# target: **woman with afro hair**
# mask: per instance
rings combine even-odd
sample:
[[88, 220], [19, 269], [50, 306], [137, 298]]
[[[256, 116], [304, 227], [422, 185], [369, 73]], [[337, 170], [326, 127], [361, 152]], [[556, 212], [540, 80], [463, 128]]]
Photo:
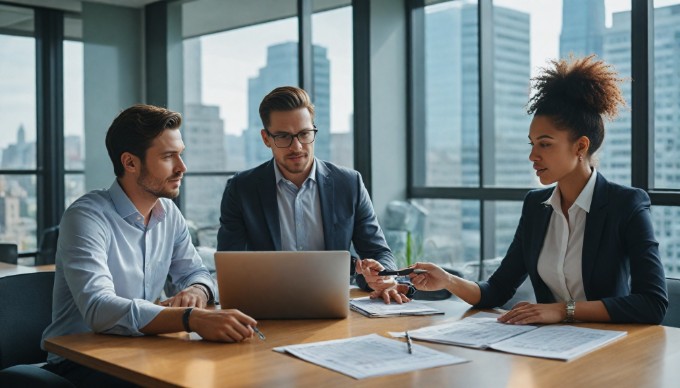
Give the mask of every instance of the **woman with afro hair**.
[[511, 299], [528, 275], [538, 303], [520, 302], [500, 317], [498, 321], [513, 324], [554, 323], [566, 321], [661, 323], [668, 305], [665, 277], [652, 227], [649, 198], [645, 191], [610, 182], [596, 170], [595, 154], [603, 143], [605, 133], [604, 118], [614, 119], [620, 106], [626, 106], [618, 84], [623, 81], [610, 65], [591, 56], [583, 58], [554, 61], [532, 80], [535, 93], [529, 100], [528, 113], [533, 115], [528, 137], [530, 148], [529, 159], [541, 184], [554, 186], [530, 191], [525, 197], [521, 217], [513, 241], [499, 267], [487, 281], [472, 282], [450, 274], [432, 263], [417, 263], [413, 267], [427, 270], [426, 274], [411, 274], [412, 283], [420, 290], [446, 289], [477, 308], [489, 308], [501, 306]]

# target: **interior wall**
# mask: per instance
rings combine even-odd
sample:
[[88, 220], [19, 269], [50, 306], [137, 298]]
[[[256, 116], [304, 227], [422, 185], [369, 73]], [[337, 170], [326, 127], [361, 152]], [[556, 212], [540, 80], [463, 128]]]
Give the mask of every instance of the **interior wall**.
[[371, 35], [370, 39], [371, 61], [371, 132], [372, 154], [371, 161], [373, 182], [372, 189], [372, 198], [376, 212], [381, 219], [384, 214], [388, 203], [394, 200], [405, 200], [407, 187], [406, 174], [407, 169], [406, 140], [407, 123], [406, 108], [407, 73], [406, 66], [406, 19], [403, 1], [385, 0], [371, 0], [370, 23]]
[[85, 191], [110, 187], [115, 176], [105, 146], [106, 131], [117, 114], [131, 105], [143, 102], [142, 53], [142, 10], [131, 8], [84, 2], [82, 6], [84, 57], [84, 105], [85, 147], [86, 151], [85, 166]]

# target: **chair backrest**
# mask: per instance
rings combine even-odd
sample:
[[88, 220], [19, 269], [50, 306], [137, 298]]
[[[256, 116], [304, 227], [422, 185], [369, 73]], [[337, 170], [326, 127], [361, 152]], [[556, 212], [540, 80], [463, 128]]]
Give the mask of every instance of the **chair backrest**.
[[680, 327], [680, 279], [671, 278], [667, 278], [666, 281], [668, 292], [669, 304], [664, 320], [662, 321], [662, 325], [676, 327]]
[[54, 272], [39, 272], [0, 277], [0, 294], [3, 298], [0, 302], [0, 369], [20, 364], [32, 364], [46, 361], [46, 353], [40, 348], [42, 333], [51, 321], [53, 287], [54, 281]]
[[18, 256], [18, 249], [17, 244], [11, 243], [0, 243], [0, 262], [3, 262], [11, 264], [17, 264]]
[[55, 260], [59, 230], [59, 226], [54, 226], [44, 230], [41, 236], [38, 252], [36, 256], [35, 265], [40, 265], [55, 264]]

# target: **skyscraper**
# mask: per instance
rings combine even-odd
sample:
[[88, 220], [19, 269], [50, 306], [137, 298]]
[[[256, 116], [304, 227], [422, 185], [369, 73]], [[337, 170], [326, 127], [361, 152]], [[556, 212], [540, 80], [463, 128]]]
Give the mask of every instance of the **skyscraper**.
[[603, 51], [603, 38], [605, 31], [605, 13], [604, 0], [563, 0], [562, 25], [562, 29], [560, 37], [560, 58], [567, 58], [571, 52], [577, 56], [583, 56], [594, 54], [601, 58]]
[[[260, 132], [262, 125], [259, 115], [259, 105], [263, 97], [276, 87], [298, 85], [298, 46], [296, 42], [286, 42], [267, 47], [267, 64], [259, 70], [258, 75], [248, 80], [248, 129], [244, 132], [246, 151], [246, 165], [250, 168], [271, 158], [271, 153], [262, 143]], [[319, 130], [314, 144], [315, 156], [321, 159], [330, 160], [331, 156], [330, 111], [330, 62], [327, 56], [327, 48], [313, 44], [313, 90], [308, 90], [315, 106], [315, 123]]]
[[[226, 167], [226, 155], [224, 143], [224, 123], [220, 116], [220, 110], [218, 106], [204, 105], [202, 101], [201, 43], [199, 38], [184, 40], [184, 106], [182, 131], [186, 150], [183, 157], [189, 171], [224, 171]], [[223, 191], [226, 179], [211, 177], [186, 177], [183, 195], [188, 218], [200, 227], [217, 225], [219, 214], [216, 210]]]
[[[655, 8], [654, 13], [654, 151], [654, 177], [653, 187], [661, 189], [680, 189], [680, 138], [680, 106], [678, 102], [680, 85], [680, 4], [671, 6]], [[619, 120], [606, 124], [607, 132], [601, 160], [601, 169], [607, 177], [619, 183], [630, 184], [631, 166], [631, 114], [629, 110], [622, 110]], [[667, 275], [680, 276], [680, 207], [655, 206], [651, 209], [653, 217], [655, 234], [659, 243], [660, 253]], [[631, 14], [627, 12], [614, 13], [612, 27], [605, 33], [604, 46], [604, 58], [616, 68], [622, 77], [631, 77], [631, 61], [630, 38]], [[625, 82], [622, 87], [626, 101], [631, 101], [631, 82]]]
[[[479, 86], [477, 5], [473, 2], [454, 2], [443, 7], [434, 8], [426, 14], [425, 32], [426, 102], [426, 185], [431, 186], [477, 186], [479, 182]], [[493, 57], [495, 98], [494, 113], [496, 119], [493, 138], [484, 141], [493, 142], [496, 150], [493, 168], [495, 184], [505, 186], [528, 186], [531, 182], [531, 165], [527, 161], [526, 136], [528, 132], [529, 118], [524, 109], [528, 96], [530, 69], [529, 14], [497, 6], [493, 6], [494, 52]], [[422, 200], [423, 204], [429, 211], [425, 235], [433, 242], [424, 246], [437, 246], [436, 252], [427, 252], [445, 264], [462, 260], [475, 262], [479, 260], [480, 207], [478, 201]], [[505, 211], [509, 204], [497, 203], [495, 209], [497, 227], [489, 226], [497, 234], [493, 240], [499, 251], [506, 251], [518, 222], [518, 211]], [[451, 235], [463, 237], [451, 239]]]

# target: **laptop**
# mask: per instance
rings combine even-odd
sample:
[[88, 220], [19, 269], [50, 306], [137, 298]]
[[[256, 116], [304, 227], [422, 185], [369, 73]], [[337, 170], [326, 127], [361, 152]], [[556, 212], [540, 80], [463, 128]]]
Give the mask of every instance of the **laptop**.
[[346, 251], [244, 251], [233, 252], [218, 251], [215, 255], [215, 261], [220, 304], [222, 309], [237, 309], [256, 319], [299, 319], [322, 318], [346, 318], [349, 312], [349, 283], [350, 253]]

